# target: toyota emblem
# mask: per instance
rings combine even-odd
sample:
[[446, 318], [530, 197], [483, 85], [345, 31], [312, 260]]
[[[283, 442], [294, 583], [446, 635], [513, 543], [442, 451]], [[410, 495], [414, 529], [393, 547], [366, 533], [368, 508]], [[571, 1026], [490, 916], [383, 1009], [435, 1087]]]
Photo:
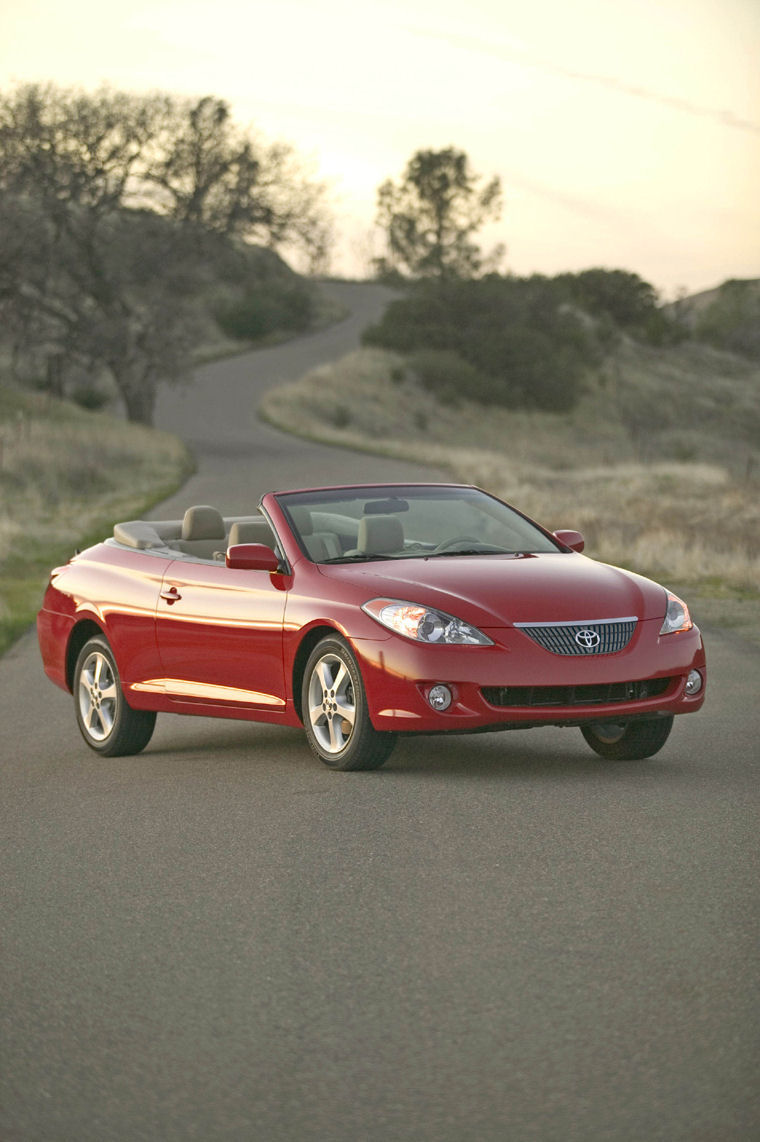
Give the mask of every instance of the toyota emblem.
[[599, 646], [601, 640], [599, 634], [593, 630], [588, 628], [584, 628], [576, 632], [574, 637], [577, 644], [585, 650], [589, 651]]

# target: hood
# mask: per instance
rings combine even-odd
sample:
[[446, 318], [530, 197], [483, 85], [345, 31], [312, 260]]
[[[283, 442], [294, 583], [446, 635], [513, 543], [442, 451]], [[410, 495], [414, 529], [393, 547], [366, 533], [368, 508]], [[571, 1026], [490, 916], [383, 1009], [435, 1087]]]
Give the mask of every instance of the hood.
[[360, 589], [364, 602], [376, 597], [403, 599], [440, 609], [480, 627], [504, 627], [520, 622], [585, 622], [634, 616], [640, 619], [663, 618], [666, 607], [665, 588], [636, 574], [592, 560], [578, 553], [555, 553], [521, 556], [459, 556], [381, 561], [347, 565], [319, 565], [320, 572], [331, 579], [344, 582], [352, 597]]

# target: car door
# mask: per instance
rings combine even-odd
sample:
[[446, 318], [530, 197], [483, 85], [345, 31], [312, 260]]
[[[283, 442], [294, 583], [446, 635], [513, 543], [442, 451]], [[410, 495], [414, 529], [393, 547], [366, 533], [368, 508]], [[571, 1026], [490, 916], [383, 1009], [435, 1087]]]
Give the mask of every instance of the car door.
[[212, 713], [244, 707], [274, 714], [285, 709], [285, 680], [282, 660], [284, 611], [289, 577], [258, 570], [231, 569], [221, 562], [175, 560], [165, 571], [157, 609], [157, 641], [164, 674], [163, 683], [167, 696], [178, 703], [219, 707]]

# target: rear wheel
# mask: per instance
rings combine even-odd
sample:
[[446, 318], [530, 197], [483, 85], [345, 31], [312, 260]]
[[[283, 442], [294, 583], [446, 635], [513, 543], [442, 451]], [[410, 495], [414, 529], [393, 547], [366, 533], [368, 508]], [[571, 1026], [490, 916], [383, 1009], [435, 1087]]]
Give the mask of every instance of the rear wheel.
[[597, 723], [580, 727], [586, 741], [597, 754], [609, 760], [640, 760], [652, 756], [662, 748], [670, 734], [673, 724], [673, 715], [656, 719], [634, 721], [627, 723]]
[[146, 746], [152, 735], [156, 718], [155, 712], [133, 710], [126, 702], [122, 690], [117, 666], [109, 644], [103, 636], [97, 636], [86, 642], [79, 655], [74, 672], [73, 689], [77, 723], [84, 739], [90, 748], [103, 756], [121, 756], [138, 753]]
[[382, 766], [391, 753], [396, 741], [396, 734], [376, 731], [370, 721], [364, 687], [358, 665], [348, 645], [342, 638], [337, 636], [324, 638], [316, 645], [307, 662], [302, 687], [302, 708], [305, 731], [312, 752], [329, 767], [341, 770], [371, 770]]

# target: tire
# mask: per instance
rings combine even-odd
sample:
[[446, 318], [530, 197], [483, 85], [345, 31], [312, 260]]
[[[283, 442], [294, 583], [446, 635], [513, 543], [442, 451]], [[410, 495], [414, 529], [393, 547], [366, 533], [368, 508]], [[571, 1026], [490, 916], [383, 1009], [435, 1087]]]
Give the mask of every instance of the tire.
[[316, 757], [329, 767], [338, 770], [373, 770], [383, 765], [393, 750], [397, 734], [376, 731], [370, 721], [364, 687], [358, 665], [347, 643], [339, 636], [328, 636], [316, 645], [307, 662], [302, 683], [302, 708], [304, 725], [309, 746]]
[[659, 718], [633, 721], [627, 723], [597, 723], [580, 727], [586, 741], [595, 752], [606, 759], [619, 761], [640, 760], [653, 756], [662, 748], [669, 736], [673, 725], [673, 715]]
[[140, 752], [149, 742], [155, 726], [156, 712], [133, 710], [127, 703], [122, 691], [118, 669], [112, 651], [105, 637], [97, 636], [90, 639], [80, 651], [74, 671], [73, 690], [77, 724], [87, 745], [101, 756], [124, 756]]

